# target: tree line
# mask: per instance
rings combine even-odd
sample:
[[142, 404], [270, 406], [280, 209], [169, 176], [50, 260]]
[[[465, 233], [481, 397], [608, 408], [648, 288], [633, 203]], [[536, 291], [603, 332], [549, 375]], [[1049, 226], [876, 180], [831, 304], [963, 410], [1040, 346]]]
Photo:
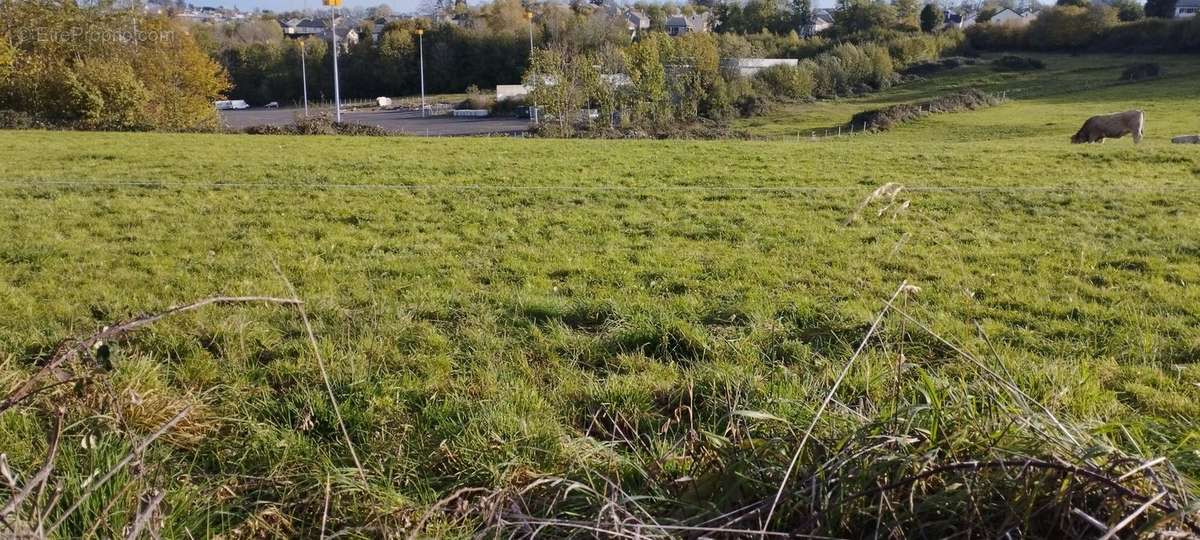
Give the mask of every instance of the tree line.
[[[528, 100], [544, 111], [543, 131], [567, 137], [582, 129], [638, 129], [652, 135], [669, 135], [739, 116], [750, 116], [767, 111], [773, 104], [860, 94], [889, 87], [899, 79], [898, 72], [908, 66], [960, 51], [966, 42], [961, 30], [931, 34], [900, 35], [884, 41], [833, 43], [814, 37], [822, 51], [793, 65], [776, 65], [762, 70], [749, 77], [742, 76], [736, 65], [722, 63], [723, 58], [737, 58], [736, 49], [751, 46], [744, 36], [695, 33], [673, 38], [661, 33], [650, 33], [612, 55], [574, 49], [564, 43], [537, 49], [524, 81], [532, 88]], [[595, 117], [581, 115], [580, 110], [596, 109]]]
[[[1072, 0], [1066, 0], [1063, 4], [1042, 10], [1037, 17], [1027, 25], [986, 24], [973, 26], [966, 31], [971, 43], [976, 48], [984, 50], [1031, 50], [1051, 52], [1177, 53], [1200, 53], [1200, 18], [1173, 20], [1153, 16], [1145, 18], [1131, 15], [1127, 6], [1099, 4], [1076, 5]], [[1161, 7], [1148, 2], [1146, 6], [1146, 15], [1164, 15]]]

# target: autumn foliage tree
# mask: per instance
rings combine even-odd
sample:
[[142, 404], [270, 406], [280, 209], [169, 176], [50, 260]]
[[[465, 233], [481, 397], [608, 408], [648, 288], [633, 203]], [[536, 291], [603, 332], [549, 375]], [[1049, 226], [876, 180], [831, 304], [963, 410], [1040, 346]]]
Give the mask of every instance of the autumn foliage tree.
[[138, 130], [142, 129], [181, 130], [208, 130], [217, 128], [220, 122], [212, 103], [229, 87], [224, 72], [196, 43], [190, 34], [170, 20], [141, 13], [55, 0], [30, 0], [21, 2], [0, 2], [0, 42], [6, 45], [0, 52], [0, 110], [16, 111], [47, 121], [87, 129]]

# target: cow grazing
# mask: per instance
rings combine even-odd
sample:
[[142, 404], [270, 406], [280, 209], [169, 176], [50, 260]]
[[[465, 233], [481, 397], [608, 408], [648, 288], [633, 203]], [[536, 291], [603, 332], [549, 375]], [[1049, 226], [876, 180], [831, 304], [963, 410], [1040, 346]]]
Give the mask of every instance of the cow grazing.
[[1176, 136], [1171, 139], [1171, 142], [1177, 144], [1200, 144], [1200, 135], [1179, 135], [1181, 136]]
[[1071, 142], [1076, 144], [1083, 143], [1102, 143], [1105, 138], [1118, 138], [1131, 133], [1135, 144], [1140, 143], [1143, 134], [1144, 116], [1143, 111], [1133, 110], [1113, 114], [1094, 116], [1088, 119], [1077, 133], [1071, 138]]

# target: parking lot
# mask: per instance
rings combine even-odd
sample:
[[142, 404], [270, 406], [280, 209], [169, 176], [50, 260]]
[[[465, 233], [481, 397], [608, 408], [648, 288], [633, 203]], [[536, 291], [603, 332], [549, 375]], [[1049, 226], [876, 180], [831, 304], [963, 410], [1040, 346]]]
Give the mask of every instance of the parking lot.
[[[342, 122], [377, 126], [393, 133], [426, 136], [512, 135], [527, 132], [530, 125], [528, 120], [510, 117], [460, 118], [443, 115], [422, 118], [419, 110], [397, 109], [387, 110], [343, 111]], [[238, 130], [261, 125], [290, 125], [297, 116], [304, 114], [302, 109], [270, 109], [256, 108], [244, 110], [222, 110], [220, 114], [227, 127]], [[313, 109], [308, 114], [333, 113], [328, 109]]]

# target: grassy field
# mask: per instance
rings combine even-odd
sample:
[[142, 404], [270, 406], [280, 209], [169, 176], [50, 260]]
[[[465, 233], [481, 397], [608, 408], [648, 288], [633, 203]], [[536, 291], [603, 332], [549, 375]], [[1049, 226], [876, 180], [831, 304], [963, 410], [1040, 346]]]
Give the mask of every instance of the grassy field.
[[[158, 512], [164, 537], [278, 537], [499, 534], [590, 535], [685, 534], [688, 526], [759, 530], [794, 457], [770, 530], [837, 536], [1096, 536], [1074, 507], [1111, 527], [1145, 500], [1052, 467], [952, 468], [966, 461], [1042, 460], [1122, 474], [1151, 457], [1168, 459], [1125, 483], [1144, 495], [1168, 491], [1126, 530], [1185, 527], [1200, 471], [1200, 149], [1167, 143], [1170, 135], [1200, 132], [1200, 66], [1166, 57], [1167, 78], [1108, 87], [1131, 58], [1049, 56], [1045, 72], [1003, 76], [978, 66], [871, 97], [802, 106], [741, 126], [781, 140], [751, 142], [373, 138], [27, 132], [0, 132], [0, 391], [18, 387], [65, 337], [84, 337], [115, 321], [216, 295], [291, 296], [286, 277], [303, 301], [363, 475], [358, 473], [297, 310], [279, 305], [214, 306], [161, 321], [113, 344], [109, 360], [73, 362], [59, 377], [80, 377], [0, 413], [0, 449], [22, 480], [41, 467], [56, 406], [67, 416], [50, 486], [18, 514], [17, 525], [63, 519], [51, 537], [118, 536], [155, 489], [166, 491]], [[1008, 93], [1013, 101], [987, 110], [930, 117], [886, 133], [811, 142], [788, 134], [845, 121], [855, 111], [977, 84]], [[1074, 146], [1067, 139], [1088, 115], [1135, 107], [1147, 110], [1147, 141]], [[98, 480], [139, 442], [188, 405], [189, 415], [103, 485]]]

